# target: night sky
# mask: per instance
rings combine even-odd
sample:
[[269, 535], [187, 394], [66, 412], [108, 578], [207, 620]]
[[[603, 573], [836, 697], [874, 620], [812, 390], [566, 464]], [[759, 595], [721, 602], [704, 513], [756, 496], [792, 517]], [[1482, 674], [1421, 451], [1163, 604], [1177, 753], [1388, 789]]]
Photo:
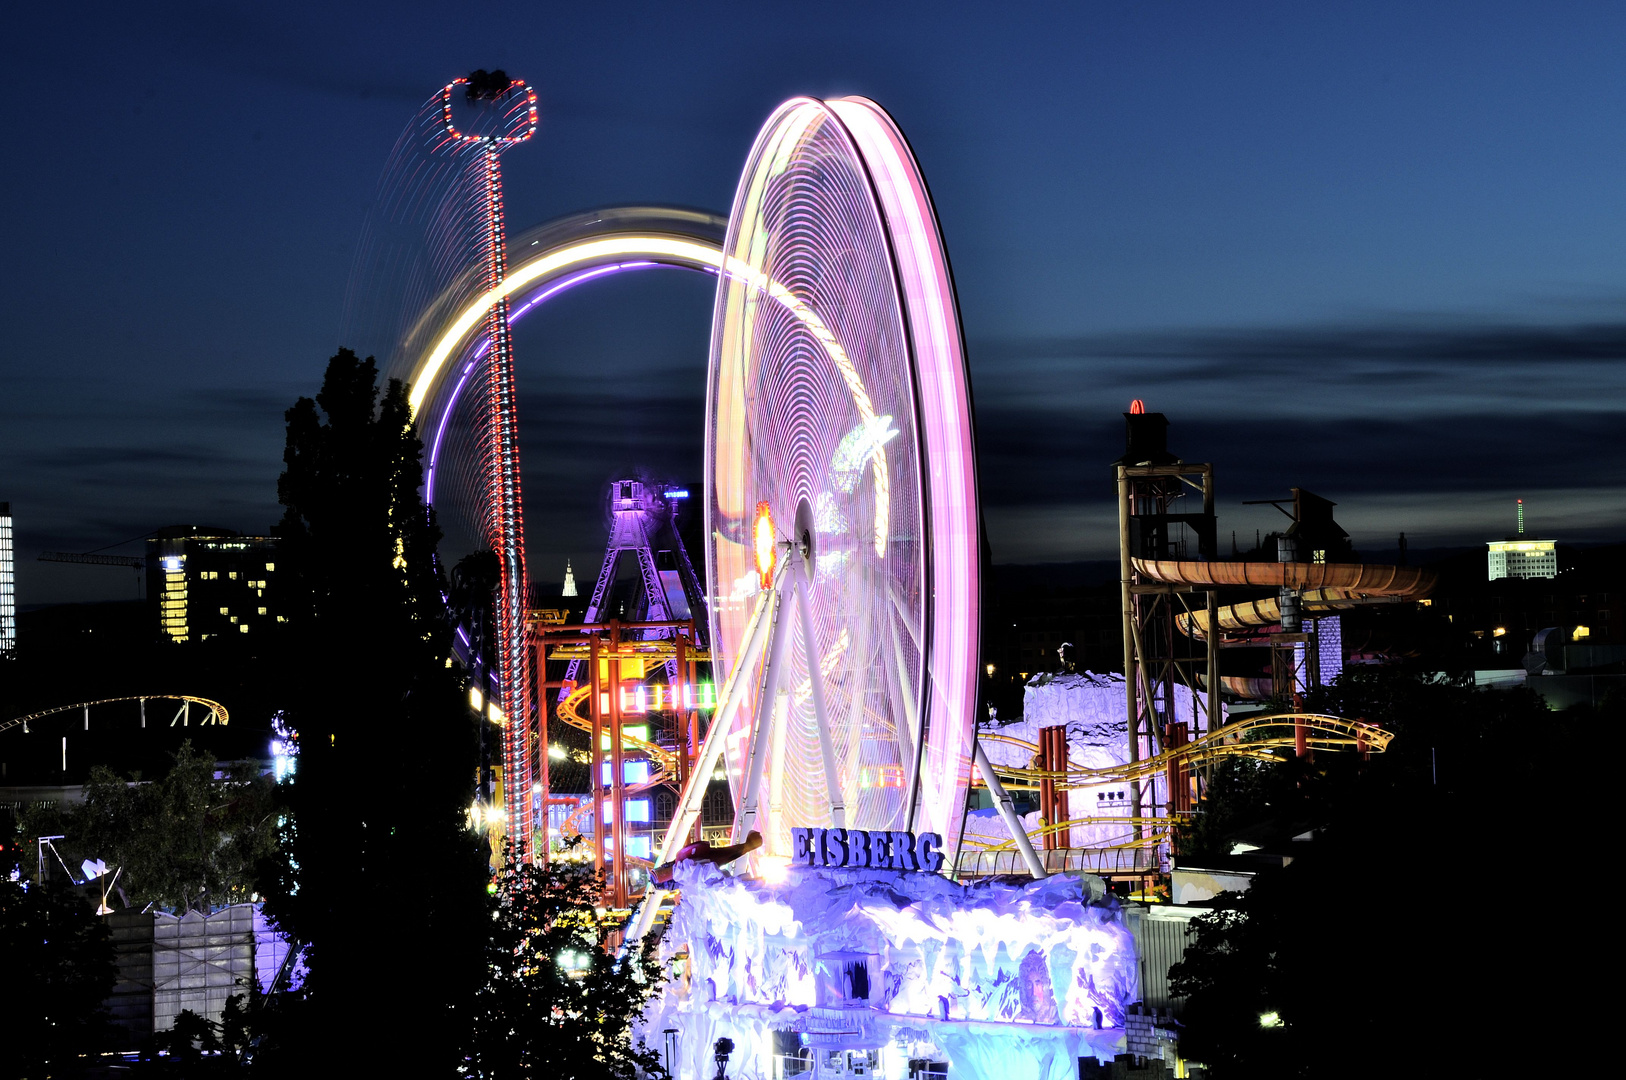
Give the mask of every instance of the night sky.
[[[1381, 557], [1403, 529], [1414, 548], [1474, 543], [1510, 531], [1514, 496], [1525, 496], [1531, 529], [1569, 541], [1620, 540], [1626, 518], [1626, 144], [1626, 10], [1616, 5], [1417, 4], [1387, 4], [721, 4], [31, 5], [7, 10], [0, 45], [12, 120], [0, 181], [0, 494], [17, 516], [20, 603], [134, 595], [125, 572], [35, 563], [41, 549], [91, 550], [179, 521], [264, 531], [275, 519], [284, 408], [315, 389], [339, 338], [355, 246], [389, 150], [418, 105], [453, 75], [496, 66], [534, 82], [543, 104], [540, 136], [505, 157], [509, 221], [515, 231], [573, 210], [635, 201], [726, 209], [757, 127], [786, 96], [864, 93], [890, 110], [911, 140], [937, 202], [957, 280], [976, 398], [982, 491], [996, 562], [1109, 558], [1116, 540], [1109, 462], [1121, 452], [1121, 414], [1134, 396], [1170, 417], [1173, 450], [1217, 465], [1222, 543], [1283, 521], [1271, 508], [1239, 505], [1302, 485], [1334, 500], [1358, 547]], [[602, 553], [601, 486], [616, 472], [647, 467], [698, 484], [710, 281], [662, 270], [579, 289], [526, 320], [517, 331], [532, 575], [557, 579], [567, 555], [590, 576]]]

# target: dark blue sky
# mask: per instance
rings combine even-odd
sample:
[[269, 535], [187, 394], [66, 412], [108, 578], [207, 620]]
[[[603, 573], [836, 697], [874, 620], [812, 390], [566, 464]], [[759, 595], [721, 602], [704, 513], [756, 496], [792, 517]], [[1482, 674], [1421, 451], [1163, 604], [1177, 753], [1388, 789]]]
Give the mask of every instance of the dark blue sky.
[[[1526, 496], [1533, 527], [1566, 540], [1618, 539], [1626, 529], [1626, 213], [1626, 9], [1604, 4], [937, 4], [529, 4], [41, 5], [8, 13], [0, 57], [14, 101], [0, 190], [0, 492], [17, 514], [22, 602], [126, 594], [123, 575], [32, 562], [39, 549], [91, 549], [180, 520], [262, 530], [274, 520], [283, 408], [314, 388], [337, 341], [354, 247], [390, 146], [419, 103], [451, 75], [498, 65], [535, 83], [544, 109], [540, 137], [505, 158], [510, 225], [518, 229], [575, 209], [621, 202], [666, 202], [725, 209], [757, 126], [787, 95], [865, 93], [889, 108], [911, 139], [934, 192], [955, 268], [972, 361], [989, 529], [1000, 562], [1106, 557], [1114, 540], [1108, 461], [1119, 452], [1121, 412], [1136, 395], [1170, 416], [1175, 450], [1218, 466], [1222, 532], [1273, 526], [1274, 510], [1236, 505], [1302, 484], [1336, 501], [1359, 546], [1378, 551], [1404, 529], [1415, 546], [1474, 542], [1507, 530], [1514, 495]], [[708, 295], [704, 280], [669, 271], [582, 290], [527, 321], [519, 336], [531, 546], [539, 578], [599, 559], [598, 488], [616, 468], [650, 463], [697, 473]]]

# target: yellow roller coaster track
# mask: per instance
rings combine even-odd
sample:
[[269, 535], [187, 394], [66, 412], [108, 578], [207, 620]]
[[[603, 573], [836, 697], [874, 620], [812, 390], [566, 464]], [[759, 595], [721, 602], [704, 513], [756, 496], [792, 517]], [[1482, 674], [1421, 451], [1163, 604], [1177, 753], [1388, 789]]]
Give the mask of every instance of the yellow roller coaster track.
[[[1147, 780], [1164, 773], [1170, 765], [1194, 766], [1232, 757], [1276, 760], [1275, 750], [1295, 747], [1297, 728], [1305, 728], [1305, 742], [1311, 749], [1383, 752], [1394, 737], [1389, 731], [1368, 724], [1326, 714], [1279, 713], [1246, 718], [1224, 726], [1192, 742], [1139, 762], [1097, 769], [1072, 769], [1062, 772], [994, 765], [997, 774], [1018, 782], [1008, 786], [1019, 789], [1035, 787], [1040, 780], [1055, 780], [1061, 790], [1075, 790]], [[1031, 838], [1061, 832], [1077, 826], [1120, 825], [1126, 830], [1146, 830], [1120, 844], [1102, 845], [1102, 850], [1154, 846], [1169, 841], [1171, 830], [1183, 822], [1175, 817], [1088, 816], [1044, 825], [1027, 833]], [[984, 732], [979, 739], [1021, 747], [1037, 756], [1039, 748], [1032, 742]], [[967, 837], [966, 844], [991, 852], [1013, 848], [1015, 839], [990, 844]]]
[[[647, 753], [657, 766], [655, 773], [645, 782], [625, 788], [625, 795], [640, 794], [668, 782], [676, 765], [676, 754], [653, 743], [623, 734], [623, 745]], [[579, 711], [581, 704], [587, 701], [591, 689], [591, 685], [578, 688], [558, 704], [558, 715], [564, 722], [590, 733], [592, 729], [591, 719], [582, 717]], [[561, 831], [567, 834], [581, 835], [578, 817], [592, 810], [593, 802], [589, 800], [570, 814], [561, 826]], [[629, 863], [649, 867], [648, 861], [628, 856]]]
[[[591, 692], [591, 686], [582, 686], [573, 691], [566, 699], [558, 704], [558, 717], [565, 722], [590, 733], [593, 725], [590, 718], [583, 717], [579, 711], [581, 704], [585, 702]], [[661, 773], [670, 773], [676, 768], [677, 760], [676, 754], [651, 742], [626, 735], [624, 731], [622, 738], [624, 746], [646, 753], [656, 762]], [[602, 726], [607, 731], [607, 724]]]
[[214, 722], [223, 725], [229, 724], [229, 711], [217, 701], [198, 696], [185, 695], [151, 694], [109, 698], [58, 706], [17, 717], [0, 724], [0, 732], [27, 725], [31, 721], [59, 714], [106, 704], [134, 701], [163, 700], [202, 705], [210, 711], [210, 716], [199, 723]]

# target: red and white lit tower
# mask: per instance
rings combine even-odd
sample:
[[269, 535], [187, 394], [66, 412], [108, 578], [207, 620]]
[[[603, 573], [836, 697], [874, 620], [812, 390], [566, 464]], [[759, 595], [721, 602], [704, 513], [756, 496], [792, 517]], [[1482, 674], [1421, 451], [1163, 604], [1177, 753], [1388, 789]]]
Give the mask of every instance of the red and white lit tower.
[[[510, 839], [525, 859], [531, 858], [533, 842], [532, 786], [533, 782], [532, 737], [535, 715], [524, 626], [527, 595], [515, 383], [508, 299], [504, 296], [491, 306], [485, 318], [489, 346], [485, 359], [487, 540], [501, 562], [497, 621], [502, 710], [504, 718], [504, 804]], [[484, 289], [494, 294], [506, 276], [506, 243], [500, 161], [502, 152], [533, 137], [538, 125], [537, 94], [521, 80], [496, 80], [483, 84], [484, 72], [446, 84], [441, 93], [444, 134], [450, 147], [479, 154], [473, 174], [474, 214], [481, 250]], [[454, 116], [454, 90], [463, 86], [467, 100], [484, 111], [476, 130], [460, 130]]]

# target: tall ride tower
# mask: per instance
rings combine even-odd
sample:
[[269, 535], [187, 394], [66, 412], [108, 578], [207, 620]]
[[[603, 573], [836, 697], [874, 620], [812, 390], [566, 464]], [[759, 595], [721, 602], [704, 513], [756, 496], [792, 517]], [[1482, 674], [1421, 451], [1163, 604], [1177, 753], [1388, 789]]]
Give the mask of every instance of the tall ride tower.
[[[612, 618], [630, 621], [662, 622], [694, 619], [699, 642], [703, 647], [706, 636], [705, 595], [676, 527], [675, 503], [690, 496], [687, 490], [662, 488], [640, 479], [616, 479], [609, 484], [610, 534], [603, 563], [583, 620], [590, 625]], [[615, 584], [623, 555], [632, 558], [638, 567], [641, 587], [628, 606], [615, 596]], [[580, 661], [572, 661], [558, 699], [562, 701], [577, 687]], [[663, 636], [667, 631], [648, 631], [649, 636]], [[678, 677], [675, 668], [668, 675]]]
[[[504, 802], [509, 831], [523, 859], [533, 856], [533, 777], [532, 738], [535, 719], [525, 629], [527, 592], [518, 447], [517, 412], [508, 301], [505, 296], [492, 305], [486, 318], [485, 399], [486, 536], [501, 565], [497, 619], [501, 703], [504, 719]], [[443, 130], [449, 149], [473, 151], [477, 156], [473, 169], [474, 212], [481, 247], [483, 284], [488, 293], [498, 291], [506, 275], [506, 244], [500, 162], [501, 152], [534, 136], [538, 116], [536, 92], [519, 80], [509, 80], [501, 73], [480, 71], [447, 84], [441, 92]], [[459, 86], [474, 114], [474, 130], [460, 129], [454, 114], [454, 93]]]
[[[1206, 626], [1215, 623], [1216, 593], [1210, 588], [1195, 596], [1193, 586], [1156, 579], [1137, 566], [1137, 561], [1190, 560], [1212, 561], [1216, 558], [1213, 465], [1182, 462], [1166, 448], [1167, 419], [1162, 413], [1147, 413], [1138, 398], [1126, 415], [1126, 453], [1115, 465], [1119, 508], [1124, 665], [1130, 763], [1151, 757], [1220, 727], [1217, 634], [1197, 642], [1177, 631], [1177, 620], [1202, 610]], [[1170, 776], [1167, 813], [1179, 813], [1191, 810], [1189, 788], [1183, 776]], [[1204, 715], [1178, 716], [1175, 684], [1188, 686], [1193, 703], [1206, 698]], [[1137, 817], [1157, 816], [1159, 809], [1138, 781], [1130, 784]]]

